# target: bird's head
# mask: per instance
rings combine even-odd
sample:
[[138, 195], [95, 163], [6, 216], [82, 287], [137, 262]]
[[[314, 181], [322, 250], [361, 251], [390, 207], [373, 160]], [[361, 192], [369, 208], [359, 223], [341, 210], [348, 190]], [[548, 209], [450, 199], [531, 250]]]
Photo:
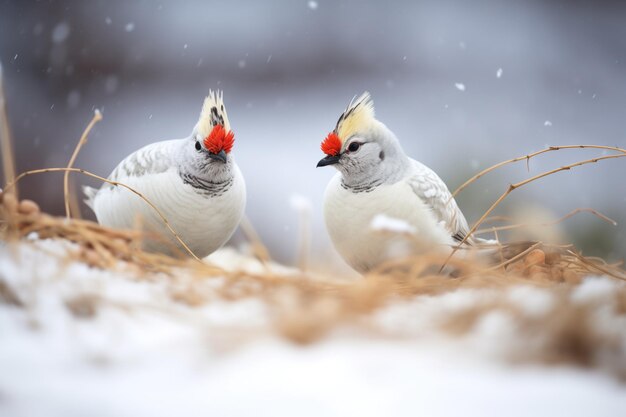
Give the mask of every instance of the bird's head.
[[333, 165], [343, 174], [344, 182], [353, 184], [366, 183], [372, 181], [385, 181], [398, 169], [403, 167], [407, 159], [395, 135], [382, 123], [375, 118], [374, 104], [369, 93], [365, 92], [358, 98], [352, 100], [345, 111], [341, 114], [334, 130], [328, 134], [321, 144], [321, 149], [327, 155], [318, 162], [317, 167]]
[[215, 92], [209, 90], [209, 95], [205, 98], [199, 120], [193, 130], [189, 146], [192, 150], [194, 158], [199, 166], [221, 170], [226, 169], [232, 162], [231, 152], [234, 144], [234, 133], [232, 132], [223, 101], [223, 93], [219, 91]]

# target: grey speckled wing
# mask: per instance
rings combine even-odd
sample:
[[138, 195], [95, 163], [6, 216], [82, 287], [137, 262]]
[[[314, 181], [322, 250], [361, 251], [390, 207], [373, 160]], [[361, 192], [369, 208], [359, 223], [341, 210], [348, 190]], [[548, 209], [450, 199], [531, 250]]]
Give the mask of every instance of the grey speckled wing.
[[[176, 152], [176, 144], [179, 140], [170, 140], [151, 144], [144, 147], [131, 154], [119, 163], [118, 165], [108, 177], [109, 180], [120, 182], [124, 183], [129, 177], [138, 177], [147, 174], [155, 174], [167, 171], [173, 164], [174, 153]], [[99, 190], [111, 189], [114, 185], [104, 182], [99, 189], [85, 186], [83, 190], [85, 197], [84, 202], [93, 209], [93, 202]]]
[[413, 172], [408, 181], [413, 190], [432, 210], [439, 222], [443, 222], [444, 226], [458, 243], [469, 233], [469, 228], [466, 220], [463, 214], [454, 200], [448, 202], [451, 196], [450, 192], [445, 184], [434, 171], [417, 161], [413, 161]]
[[153, 143], [144, 147], [131, 154], [117, 165], [109, 177], [110, 180], [119, 181], [129, 177], [137, 177], [149, 174], [156, 174], [164, 172], [173, 166], [173, 154], [175, 147], [176, 140]]

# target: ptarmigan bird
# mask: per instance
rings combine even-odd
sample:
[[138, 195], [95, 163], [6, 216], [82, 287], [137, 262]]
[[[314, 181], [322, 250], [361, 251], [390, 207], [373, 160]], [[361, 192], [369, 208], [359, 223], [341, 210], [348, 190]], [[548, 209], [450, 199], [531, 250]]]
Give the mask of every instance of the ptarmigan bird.
[[[204, 102], [199, 119], [189, 137], [152, 143], [129, 155], [113, 171], [108, 179], [125, 184], [142, 193], [162, 212], [178, 235], [198, 257], [205, 257], [223, 245], [231, 236], [240, 222], [245, 209], [246, 191], [244, 179], [232, 156], [234, 138], [223, 102], [223, 93], [210, 91]], [[139, 222], [149, 234], [158, 237], [145, 239], [144, 244], [146, 250], [171, 254], [183, 249], [154, 209], [139, 197], [125, 188], [104, 183], [99, 190], [85, 186], [86, 202], [93, 210], [100, 225], [117, 228], [131, 228]]]
[[[357, 99], [352, 101], [340, 117], [335, 128], [322, 142], [321, 147], [326, 156], [318, 162], [317, 167], [332, 165], [339, 171], [328, 184], [324, 200], [324, 215], [327, 228], [334, 246], [347, 263], [359, 272], [366, 272], [383, 261], [398, 255], [410, 245], [410, 253], [417, 253], [433, 250], [450, 251], [453, 246], [464, 238], [469, 231], [467, 222], [445, 184], [433, 170], [406, 155], [395, 135], [382, 123], [375, 118], [374, 107], [370, 94], [366, 92]], [[401, 234], [380, 233], [372, 228], [373, 219], [382, 214], [400, 222], [405, 230], [409, 229], [415, 234], [409, 239]]]

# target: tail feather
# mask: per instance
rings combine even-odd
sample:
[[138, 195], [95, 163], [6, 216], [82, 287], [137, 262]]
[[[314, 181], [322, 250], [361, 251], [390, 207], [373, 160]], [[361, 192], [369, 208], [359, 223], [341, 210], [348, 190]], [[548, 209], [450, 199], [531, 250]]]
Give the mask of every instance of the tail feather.
[[86, 205], [92, 209], [92, 211], [94, 210], [94, 206], [93, 205], [94, 199], [98, 191], [98, 189], [91, 187], [87, 186], [83, 186], [82, 188], [83, 192], [86, 197], [83, 201], [84, 201]]

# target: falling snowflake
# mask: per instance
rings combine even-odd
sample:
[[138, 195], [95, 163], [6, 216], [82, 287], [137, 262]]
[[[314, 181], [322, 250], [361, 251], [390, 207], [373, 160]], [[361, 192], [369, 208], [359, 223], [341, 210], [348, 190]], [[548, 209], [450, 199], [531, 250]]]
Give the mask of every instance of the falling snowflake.
[[455, 87], [460, 91], [465, 91], [466, 89], [465, 85], [462, 83], [455, 83]]
[[496, 71], [496, 76], [497, 78], [501, 78], [503, 73], [503, 69], [502, 68], [498, 68], [497, 73]]

